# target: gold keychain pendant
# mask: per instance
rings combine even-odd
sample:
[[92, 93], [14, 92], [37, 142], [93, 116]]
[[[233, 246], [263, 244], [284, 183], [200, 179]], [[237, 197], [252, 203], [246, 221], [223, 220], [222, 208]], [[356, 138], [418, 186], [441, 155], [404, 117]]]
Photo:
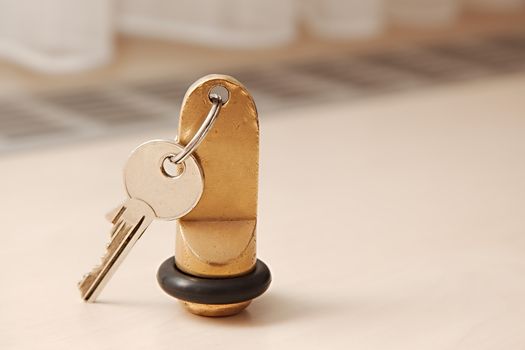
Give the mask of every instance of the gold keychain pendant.
[[[265, 292], [271, 281], [270, 271], [264, 263], [256, 258], [257, 203], [259, 158], [259, 126], [256, 108], [251, 96], [243, 85], [232, 77], [221, 75], [210, 75], [200, 79], [189, 88], [182, 105], [179, 128], [178, 142], [183, 145], [190, 145], [197, 134], [207, 135], [200, 142], [193, 154], [200, 164], [204, 178], [204, 189], [200, 200], [193, 210], [177, 222], [175, 256], [168, 259], [160, 266], [157, 277], [160, 285], [165, 292], [181, 300], [191, 313], [206, 316], [226, 316], [236, 314], [248, 306], [251, 300]], [[210, 119], [212, 104], [210, 93], [219, 86], [226, 89], [228, 94], [214, 120]], [[208, 128], [203, 134], [203, 128]]]

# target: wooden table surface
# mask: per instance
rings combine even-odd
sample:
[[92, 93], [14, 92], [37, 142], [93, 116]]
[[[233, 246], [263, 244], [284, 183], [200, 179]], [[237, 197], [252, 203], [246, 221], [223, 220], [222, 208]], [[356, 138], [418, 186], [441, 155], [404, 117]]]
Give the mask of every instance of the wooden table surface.
[[110, 228], [103, 215], [124, 200], [121, 169], [130, 150], [147, 139], [175, 136], [176, 130], [161, 130], [0, 157], [2, 226], [0, 250], [0, 349], [404, 349], [525, 349], [525, 75], [433, 88], [345, 104], [319, 106], [261, 116], [261, 165], [258, 239], [258, 256], [269, 264], [274, 278], [269, 291], [238, 316], [219, 319], [204, 318], [188, 314], [176, 301], [159, 290], [155, 276], [158, 265], [174, 252], [174, 223], [155, 222], [131, 252], [96, 304], [82, 303], [75, 284], [102, 253]]

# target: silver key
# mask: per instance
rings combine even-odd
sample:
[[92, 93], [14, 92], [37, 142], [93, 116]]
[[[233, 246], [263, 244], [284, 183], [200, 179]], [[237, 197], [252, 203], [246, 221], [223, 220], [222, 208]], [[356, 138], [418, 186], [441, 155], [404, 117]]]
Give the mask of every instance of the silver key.
[[140, 145], [131, 155], [125, 167], [124, 174], [125, 187], [129, 198], [118, 208], [113, 212], [111, 220], [113, 226], [111, 232], [111, 240], [102, 259], [101, 264], [97, 266], [79, 282], [79, 288], [83, 299], [90, 302], [94, 301], [130, 250], [146, 229], [155, 218], [170, 220], [177, 219], [185, 215], [196, 206], [203, 192], [203, 176], [200, 166], [193, 156], [188, 157], [180, 166], [180, 173], [168, 172], [166, 165], [169, 158], [181, 152], [183, 148], [174, 142], [162, 140], [153, 140]]

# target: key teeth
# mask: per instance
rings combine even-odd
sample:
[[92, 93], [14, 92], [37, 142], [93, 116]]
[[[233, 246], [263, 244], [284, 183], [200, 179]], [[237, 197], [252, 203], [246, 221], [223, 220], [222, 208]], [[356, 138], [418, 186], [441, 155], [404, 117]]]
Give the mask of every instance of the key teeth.
[[[110, 232], [110, 236], [113, 236], [118, 230], [122, 229], [124, 222], [122, 216], [126, 208], [123, 206], [119, 206], [107, 214], [106, 218], [113, 224]], [[111, 240], [105, 244], [105, 252], [100, 258], [100, 262], [89, 272], [84, 274], [81, 279], [77, 284], [83, 295], [82, 285], [86, 283], [88, 279], [94, 275], [103, 267], [104, 261], [105, 256], [108, 251], [111, 244]]]
[[116, 211], [114, 216], [111, 222], [115, 225], [116, 223], [121, 222], [122, 222], [123, 218], [124, 215], [127, 209], [128, 208], [124, 205], [119, 208], [118, 207], [118, 211]]
[[87, 282], [87, 280], [91, 277], [95, 277], [96, 275], [102, 267], [104, 263], [104, 255], [100, 257], [100, 263], [93, 267], [91, 271], [84, 274], [81, 279], [78, 283], [78, 287], [81, 289], [82, 289], [82, 285]]
[[[118, 219], [115, 219], [112, 223], [112, 227], [110, 231], [110, 237], [113, 237], [118, 231], [122, 230], [125, 224], [125, 219], [123, 214], [126, 212], [121, 212], [123, 213], [119, 214]], [[111, 243], [111, 239], [106, 245], [106, 250], [108, 249]]]
[[[97, 277], [97, 276], [103, 268], [106, 260], [106, 255], [108, 254], [112, 241], [112, 240], [106, 244], [106, 248], [104, 254], [100, 256], [99, 263], [95, 266], [94, 266], [90, 272], [84, 274], [81, 279], [77, 284], [78, 288], [79, 288], [82, 299], [87, 302], [91, 302], [95, 300], [90, 300], [91, 297], [86, 296], [89, 292], [90, 286], [94, 281]], [[120, 210], [118, 216], [118, 220], [113, 226], [111, 233], [112, 236], [120, 231], [124, 231], [130, 228], [126, 226], [126, 222], [122, 214], [126, 211]]]
[[81, 280], [77, 282], [77, 287], [79, 287], [79, 289], [86, 280], [89, 275], [89, 273], [85, 273], [81, 278]]
[[97, 265], [93, 270], [89, 272], [84, 274], [81, 279], [78, 283], [79, 288], [80, 287], [85, 283], [86, 283], [88, 279], [94, 275], [97, 271], [98, 270], [100, 269], [100, 265]]
[[[113, 224], [110, 232], [111, 236], [110, 242], [106, 244], [106, 248], [104, 253], [100, 258], [100, 263], [94, 267], [91, 271], [83, 276], [78, 285], [82, 299], [87, 302], [94, 302], [104, 285], [111, 276], [113, 269], [119, 264], [118, 259], [124, 251], [126, 246], [131, 243], [130, 248], [142, 234], [149, 225], [154, 217], [154, 213], [149, 211], [151, 207], [147, 207], [148, 211], [144, 212], [143, 204], [147, 205], [141, 201], [131, 199], [123, 205], [108, 214], [113, 217], [110, 220]], [[125, 257], [126, 252], [121, 256]]]

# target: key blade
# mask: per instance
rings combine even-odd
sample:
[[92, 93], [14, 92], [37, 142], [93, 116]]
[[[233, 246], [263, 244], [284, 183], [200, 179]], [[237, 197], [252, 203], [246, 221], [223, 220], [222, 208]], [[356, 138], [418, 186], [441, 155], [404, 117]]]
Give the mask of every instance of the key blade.
[[100, 293], [137, 240], [144, 231], [146, 227], [141, 220], [136, 226], [127, 225], [123, 222], [119, 222], [118, 227], [114, 232], [110, 243], [107, 248], [106, 254], [102, 257], [100, 265], [96, 266], [91, 272], [86, 275], [79, 284], [79, 288], [83, 299], [89, 302], [94, 302]]
[[106, 214], [106, 219], [113, 224], [117, 224], [116, 223], [120, 218], [121, 215], [125, 209], [125, 207], [124, 206], [120, 206], [115, 208]]
[[88, 302], [94, 302], [106, 284], [127, 255], [136, 242], [153, 220], [154, 214], [152, 209], [145, 203], [139, 200], [134, 199], [130, 199], [122, 206], [123, 210], [119, 210], [113, 226], [111, 240], [104, 255], [101, 260], [101, 264], [97, 266], [82, 279], [78, 285], [82, 298]]

